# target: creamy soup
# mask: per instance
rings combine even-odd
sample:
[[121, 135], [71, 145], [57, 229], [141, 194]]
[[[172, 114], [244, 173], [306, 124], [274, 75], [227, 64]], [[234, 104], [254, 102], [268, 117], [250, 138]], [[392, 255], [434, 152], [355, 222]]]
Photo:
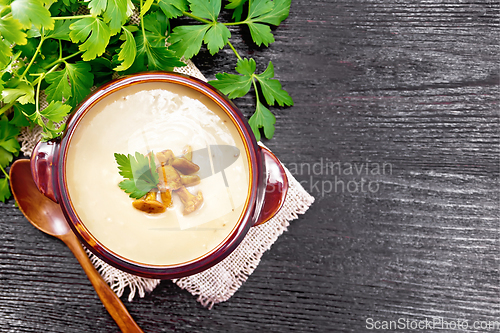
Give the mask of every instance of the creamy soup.
[[[98, 102], [81, 120], [70, 142], [66, 163], [66, 178], [69, 195], [75, 211], [90, 233], [108, 249], [125, 258], [145, 264], [160, 265], [180, 264], [197, 258], [218, 247], [231, 232], [243, 214], [249, 191], [249, 175], [248, 160], [242, 140], [234, 124], [221, 108], [204, 95], [190, 88], [168, 83], [143, 83], [122, 89]], [[158, 152], [169, 149], [179, 156], [186, 145], [191, 145], [193, 152], [192, 159], [199, 167], [200, 183], [186, 189], [195, 196], [201, 190], [203, 197], [203, 205], [192, 213], [183, 216], [183, 206], [178, 196], [172, 192], [173, 205], [162, 214], [147, 214], [132, 207], [132, 200], [117, 184], [124, 179], [119, 175], [114, 153], [128, 154]]]

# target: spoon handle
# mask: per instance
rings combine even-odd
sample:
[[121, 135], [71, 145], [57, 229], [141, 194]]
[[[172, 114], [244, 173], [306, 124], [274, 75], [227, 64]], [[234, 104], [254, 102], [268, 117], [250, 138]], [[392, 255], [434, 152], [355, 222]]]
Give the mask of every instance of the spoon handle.
[[91, 262], [76, 236], [71, 231], [61, 237], [61, 240], [68, 246], [79, 262], [84, 270], [102, 302], [123, 333], [144, 333], [134, 320], [120, 299], [112, 290], [97, 271]]

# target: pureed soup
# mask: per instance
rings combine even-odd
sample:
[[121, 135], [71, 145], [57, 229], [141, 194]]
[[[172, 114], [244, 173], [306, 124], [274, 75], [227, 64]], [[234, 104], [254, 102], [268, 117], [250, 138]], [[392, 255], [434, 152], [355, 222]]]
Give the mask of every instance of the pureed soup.
[[[70, 141], [66, 159], [66, 179], [69, 197], [76, 213], [89, 232], [105, 247], [119, 256], [139, 263], [155, 265], [175, 265], [194, 260], [218, 247], [231, 232], [243, 214], [249, 193], [249, 163], [245, 148], [237, 129], [229, 117], [218, 105], [202, 94], [189, 87], [163, 82], [137, 84], [123, 88], [99, 101], [82, 118]], [[198, 183], [186, 185], [185, 189], [194, 197], [203, 197], [203, 202], [193, 211], [186, 214], [184, 205], [176, 190], [171, 193], [172, 205], [162, 213], [150, 214], [134, 208], [132, 199], [118, 185], [124, 178], [120, 175], [114, 153], [133, 155], [137, 152], [146, 155], [151, 152], [156, 154], [168, 149], [176, 156], [180, 157], [187, 146], [192, 148], [192, 162], [200, 167], [195, 174], [200, 179]], [[156, 165], [160, 166], [159, 160], [155, 158]], [[157, 200], [162, 202], [158, 193]]]

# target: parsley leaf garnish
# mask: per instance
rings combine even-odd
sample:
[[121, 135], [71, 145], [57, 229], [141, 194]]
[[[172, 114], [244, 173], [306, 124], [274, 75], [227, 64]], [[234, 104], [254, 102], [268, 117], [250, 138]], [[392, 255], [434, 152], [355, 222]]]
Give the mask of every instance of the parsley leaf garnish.
[[190, 4], [190, 8], [193, 15], [202, 19], [205, 24], [201, 25], [183, 26], [179, 26], [174, 29], [169, 40], [173, 45], [169, 48], [176, 52], [179, 56], [184, 56], [184, 58], [189, 59], [198, 53], [201, 47], [203, 41], [212, 55], [216, 53], [226, 45], [231, 35], [230, 31], [224, 24], [217, 22], [221, 7], [221, 1], [215, 0], [189, 0]]
[[16, 138], [19, 133], [19, 129], [14, 125], [10, 124], [6, 117], [2, 117], [0, 120], [0, 169], [4, 176], [3, 178], [0, 178], [0, 201], [5, 202], [11, 195], [9, 188], [9, 177], [5, 169], [12, 161], [14, 156], [17, 156], [20, 148], [20, 146]]
[[234, 9], [234, 11], [232, 17], [234, 19], [237, 21], [240, 21], [243, 10], [243, 5], [248, 1], [246, 0], [229, 0], [229, 4], [228, 4], [224, 7], [227, 9]]
[[[113, 154], [118, 165], [119, 174], [126, 179], [119, 183], [119, 187], [127, 193], [132, 198], [138, 199], [146, 195], [148, 192], [157, 187], [159, 180], [159, 176], [156, 170], [156, 166], [153, 158], [150, 158], [136, 151], [135, 155], [126, 155], [117, 153]], [[152, 152], [151, 156], [155, 156]]]
[[88, 18], [84, 18], [77, 21], [70, 25], [71, 31], [69, 35], [72, 41], [75, 43], [86, 41], [83, 44], [79, 45], [79, 49], [84, 52], [82, 56], [83, 60], [87, 61], [93, 59], [97, 56], [101, 56], [104, 52], [109, 42], [111, 34], [111, 31], [108, 25], [106, 25], [102, 19], [98, 17], [90, 17]]
[[249, 123], [256, 137], [257, 142], [261, 139], [261, 137], [259, 129], [262, 128], [264, 129], [264, 133], [267, 138], [271, 138], [273, 136], [275, 129], [274, 125], [276, 121], [275, 116], [258, 100], [255, 112], [249, 120]]
[[41, 1], [37, 0], [14, 0], [10, 5], [12, 13], [12, 17], [20, 22], [24, 29], [29, 29], [33, 25], [39, 29], [42, 27], [51, 31], [54, 27], [54, 21], [50, 14], [49, 10], [44, 7]]
[[76, 106], [81, 101], [90, 93], [90, 89], [93, 85], [93, 80], [94, 76], [91, 72], [91, 67], [88, 63], [82, 62], [77, 62], [73, 64], [66, 62], [64, 69], [46, 75], [46, 80], [49, 84], [45, 91], [47, 95], [47, 100], [60, 100], [63, 98], [68, 99], [68, 103], [72, 106]]
[[158, 1], [160, 8], [166, 16], [168, 18], [175, 18], [183, 15], [183, 11], [186, 11], [188, 8], [188, 4], [186, 0], [160, 0]]
[[[281, 88], [281, 84], [278, 80], [272, 79], [274, 76], [274, 67], [271, 61], [263, 73], [259, 74], [255, 74], [256, 66], [255, 59], [241, 59], [237, 61], [236, 71], [242, 75], [223, 73], [216, 74], [217, 80], [209, 81], [209, 83], [231, 98], [235, 98], [243, 96], [247, 94], [253, 83], [257, 96], [257, 102], [255, 114], [249, 120], [250, 125], [257, 139], [260, 140], [260, 133], [259, 128], [263, 128], [266, 138], [271, 138], [274, 133], [274, 125], [276, 120], [273, 114], [261, 103], [258, 95], [260, 90], [268, 105], [273, 105], [276, 103], [281, 106], [288, 105], [293, 105], [293, 101], [287, 92]], [[257, 82], [261, 89], [257, 91]]]
[[18, 128], [9, 123], [9, 122], [4, 116], [0, 120], [0, 167], [4, 168], [12, 162], [13, 156], [17, 156], [20, 146], [16, 138], [20, 132]]
[[129, 68], [133, 63], [135, 59], [136, 55], [136, 43], [134, 37], [132, 33], [128, 28], [124, 26], [123, 29], [123, 37], [125, 38], [125, 42], [121, 45], [120, 50], [118, 54], [118, 60], [123, 62], [114, 69], [117, 71], [123, 71]]

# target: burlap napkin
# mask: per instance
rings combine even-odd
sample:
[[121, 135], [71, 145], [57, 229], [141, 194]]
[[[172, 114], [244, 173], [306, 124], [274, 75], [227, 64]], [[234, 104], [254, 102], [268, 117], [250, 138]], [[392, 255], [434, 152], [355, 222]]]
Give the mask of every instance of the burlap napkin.
[[[259, 263], [262, 256], [286, 229], [290, 221], [298, 218], [298, 214], [304, 214], [315, 199], [308, 194], [296, 179], [286, 169], [289, 182], [289, 188], [285, 202], [278, 214], [265, 224], [251, 228], [246, 237], [236, 250], [220, 263], [203, 272], [173, 281], [180, 287], [187, 290], [192, 294], [198, 296], [198, 301], [204, 306], [210, 308], [215, 304], [228, 300], [239, 288], [253, 272]], [[107, 264], [87, 250], [89, 256], [92, 262], [104, 279], [119, 296], [123, 295], [125, 289], [129, 289], [128, 300], [132, 300], [136, 294], [143, 298], [146, 292], [150, 292], [159, 284], [161, 280], [143, 278], [122, 271]], [[41, 128], [35, 128], [31, 130], [24, 129], [19, 138], [22, 147], [21, 151], [29, 157], [34, 146], [41, 138]], [[174, 69], [175, 71], [193, 76], [205, 81], [207, 80], [191, 61], [187, 61], [188, 66]], [[41, 102], [42, 109], [48, 105], [46, 102]]]

